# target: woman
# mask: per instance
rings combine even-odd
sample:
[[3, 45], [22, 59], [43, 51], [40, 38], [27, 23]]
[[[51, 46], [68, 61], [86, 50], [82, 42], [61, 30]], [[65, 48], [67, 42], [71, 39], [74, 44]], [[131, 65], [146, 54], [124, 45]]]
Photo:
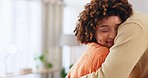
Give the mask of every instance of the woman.
[[[110, 12], [114, 14], [118, 13], [116, 14], [122, 19], [120, 20], [124, 20], [117, 30], [117, 35], [114, 41], [114, 45], [110, 48], [110, 51], [105, 61], [102, 65], [97, 71], [82, 77], [83, 78], [128, 78], [129, 74], [130, 76], [130, 78], [148, 78], [148, 62], [146, 61], [148, 58], [148, 26], [147, 19], [148, 21], [148, 16], [142, 13], [138, 12], [133, 12], [130, 3], [126, 0], [94, 0], [87, 4], [87, 10], [89, 10], [87, 15], [82, 13], [81, 17], [82, 16], [83, 16], [87, 19], [89, 16], [96, 17], [99, 19], [101, 19], [107, 16], [108, 17], [113, 16], [107, 13], [111, 13]], [[123, 19], [120, 17], [126, 17]], [[91, 20], [87, 20], [93, 22], [95, 22]]]
[[[97, 1], [92, 1], [88, 4], [85, 7], [84, 11], [82, 11], [79, 17], [80, 17], [78, 21], [77, 26], [75, 30], [75, 34], [77, 38], [77, 40], [82, 44], [84, 44], [89, 45], [83, 54], [70, 70], [67, 76], [69, 78], [80, 78], [80, 77], [90, 73], [93, 72], [97, 71], [101, 66], [109, 52], [109, 50], [108, 48], [112, 47], [114, 43], [114, 39], [117, 33], [117, 29], [119, 25], [125, 21], [128, 17], [132, 15], [132, 10], [131, 5], [126, 2], [126, 1], [121, 5], [121, 2], [115, 2], [109, 5], [112, 6], [107, 10], [108, 5], [106, 5], [108, 1], [104, 1], [100, 2], [96, 0]], [[122, 5], [122, 8], [118, 6]], [[126, 8], [129, 11], [125, 11]]]
[[[90, 73], [93, 72], [97, 71], [98, 68], [100, 68], [105, 59], [109, 52], [109, 48], [114, 44], [114, 39], [117, 33], [117, 29], [121, 22], [121, 19], [117, 16], [113, 16], [115, 15], [108, 17], [102, 19], [99, 23], [94, 26], [94, 29], [89, 30], [92, 27], [88, 25], [88, 30], [86, 30], [81, 31], [81, 29], [76, 29], [77, 32], [82, 34], [83, 33], [86, 31], [91, 31], [88, 33], [90, 34], [85, 34], [85, 36], [92, 34], [92, 39], [91, 41], [87, 41], [87, 40], [83, 42], [82, 43], [82, 44], [86, 44], [87, 46], [87, 48], [77, 62], [73, 65], [68, 74], [68, 78], [80, 78], [80, 77]], [[80, 36], [79, 37], [76, 33], [77, 38], [82, 37], [82, 35]], [[78, 39], [78, 41], [82, 41], [82, 39]], [[85, 26], [83, 26], [81, 27], [85, 29]], [[91, 32], [96, 32], [94, 33], [90, 33]], [[81, 26], [76, 26], [79, 27]], [[115, 21], [112, 21], [113, 20]]]

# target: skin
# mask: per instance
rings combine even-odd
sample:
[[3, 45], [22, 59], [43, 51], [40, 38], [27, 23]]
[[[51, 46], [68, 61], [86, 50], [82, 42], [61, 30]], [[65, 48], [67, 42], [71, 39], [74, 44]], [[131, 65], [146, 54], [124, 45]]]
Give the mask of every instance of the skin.
[[110, 48], [110, 47], [114, 45], [114, 40], [117, 34], [117, 30], [119, 26], [121, 23], [121, 21], [119, 17], [117, 16], [111, 16], [107, 18], [103, 18], [100, 22], [96, 28], [95, 37], [97, 41], [99, 44]]

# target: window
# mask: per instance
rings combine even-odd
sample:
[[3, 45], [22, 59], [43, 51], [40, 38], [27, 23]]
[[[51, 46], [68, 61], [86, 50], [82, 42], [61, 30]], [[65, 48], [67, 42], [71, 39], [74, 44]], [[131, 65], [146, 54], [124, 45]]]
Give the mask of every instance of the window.
[[[42, 38], [41, 40], [42, 33], [41, 28], [42, 30], [41, 23], [41, 1], [37, 0], [0, 0], [0, 48], [0, 57], [1, 55], [0, 62], [0, 74], [2, 73], [17, 72], [22, 69], [27, 68], [35, 68], [35, 64], [34, 57], [36, 54], [41, 53], [42, 48], [41, 43], [42, 45]], [[36, 78], [38, 77], [32, 76], [26, 76], [23, 78]]]

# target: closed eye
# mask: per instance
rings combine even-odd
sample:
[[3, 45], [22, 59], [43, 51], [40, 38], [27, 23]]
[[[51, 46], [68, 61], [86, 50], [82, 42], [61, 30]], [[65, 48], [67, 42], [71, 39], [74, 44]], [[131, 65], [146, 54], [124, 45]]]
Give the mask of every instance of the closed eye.
[[101, 32], [109, 32], [111, 30], [106, 26], [104, 27], [100, 27], [99, 30]]

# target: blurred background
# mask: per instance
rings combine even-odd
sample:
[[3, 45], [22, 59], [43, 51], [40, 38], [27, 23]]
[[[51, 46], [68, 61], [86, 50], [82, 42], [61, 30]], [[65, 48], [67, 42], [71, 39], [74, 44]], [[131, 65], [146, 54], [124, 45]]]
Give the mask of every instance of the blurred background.
[[[74, 36], [73, 31], [76, 25], [77, 19], [80, 12], [84, 9], [84, 5], [90, 1], [91, 0], [0, 0], [0, 78], [64, 78], [70, 67], [81, 55], [85, 49], [85, 45], [79, 45], [76, 40]], [[130, 0], [130, 1], [133, 5], [134, 9], [148, 14], [148, 10], [147, 5], [148, 1], [146, 0]]]

